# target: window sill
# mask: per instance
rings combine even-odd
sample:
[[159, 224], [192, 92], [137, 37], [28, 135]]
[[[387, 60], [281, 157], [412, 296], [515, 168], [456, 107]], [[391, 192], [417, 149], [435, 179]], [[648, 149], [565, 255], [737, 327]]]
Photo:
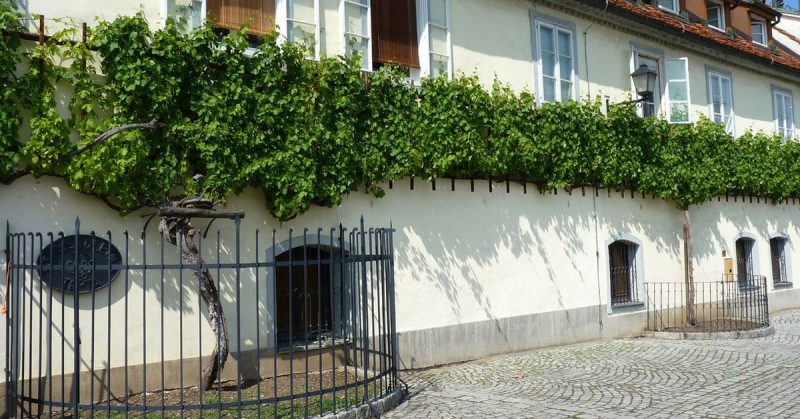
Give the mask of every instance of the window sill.
[[725, 35], [727, 34], [726, 30], [721, 28], [716, 27], [711, 25], [707, 25], [708, 27], [709, 28], [722, 34]]
[[631, 302], [625, 303], [615, 304], [611, 306], [611, 311], [613, 314], [633, 312], [644, 310], [645, 306], [644, 302]]
[[296, 344], [290, 345], [284, 344], [278, 347], [277, 353], [281, 354], [312, 351], [314, 350], [325, 349], [343, 346], [352, 341], [349, 339], [340, 339], [331, 340], [320, 343], [319, 341], [314, 342], [310, 342], [307, 344]]
[[774, 284], [773, 288], [776, 290], [785, 289], [789, 289], [793, 288], [793, 283], [791, 282], [783, 282], [779, 283], [774, 283]]

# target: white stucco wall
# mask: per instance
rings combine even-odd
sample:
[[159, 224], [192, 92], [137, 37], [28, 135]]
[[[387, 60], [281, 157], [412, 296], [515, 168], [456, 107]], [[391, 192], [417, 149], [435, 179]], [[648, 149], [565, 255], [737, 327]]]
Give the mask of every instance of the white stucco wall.
[[[369, 227], [393, 226], [397, 231], [394, 241], [398, 332], [406, 333], [593, 307], [613, 318], [618, 315], [609, 308], [610, 294], [608, 244], [618, 238], [640, 243], [641, 266], [637, 266], [640, 298], [644, 296], [640, 283], [683, 282], [682, 213], [674, 204], [636, 194], [590, 190], [539, 194], [532, 186], [525, 194], [521, 185], [511, 185], [509, 194], [500, 182], [490, 194], [486, 181], [477, 181], [472, 193], [468, 181], [456, 181], [456, 191], [451, 191], [449, 180], [441, 180], [435, 192], [428, 183], [417, 181], [413, 191], [405, 180], [397, 184], [380, 200], [355, 192], [337, 208], [315, 208], [289, 222], [279, 223], [267, 214], [261, 194], [253, 190], [230, 200], [229, 207], [246, 211], [242, 226], [242, 261], [255, 261], [255, 229], [260, 229], [260, 260], [271, 253], [271, 229], [278, 228], [277, 244], [288, 238], [287, 228], [294, 228], [295, 239], [305, 227], [315, 234], [317, 227], [355, 226], [363, 214]], [[126, 332], [130, 364], [161, 361], [161, 319], [163, 306], [166, 342], [164, 357], [167, 361], [180, 357], [178, 341], [180, 302], [183, 294], [183, 357], [193, 358], [211, 350], [213, 339], [197, 297], [196, 285], [189, 272], [167, 271], [163, 279], [158, 270], [148, 272], [146, 291], [141, 273], [130, 272], [127, 291], [123, 274], [96, 295], [95, 311], [88, 295], [80, 296], [81, 340], [89, 342], [93, 311], [97, 342], [106, 342], [109, 290], [111, 294], [111, 358], [104, 343], [95, 347], [96, 367], [123, 365]], [[146, 211], [122, 217], [95, 200], [76, 193], [56, 179], [26, 177], [0, 190], [0, 216], [9, 220], [11, 232], [74, 232], [75, 217], [80, 216], [82, 232], [111, 230], [114, 243], [124, 253], [123, 231], [129, 231], [130, 263], [143, 263], [139, 235]], [[793, 244], [800, 236], [800, 205], [724, 201], [691, 208], [695, 249], [695, 276], [697, 281], [719, 281], [723, 267], [723, 249], [732, 256], [736, 236], [746, 232], [756, 237], [759, 273], [771, 277], [769, 238], [776, 233], [784, 234]], [[273, 328], [269, 325], [274, 315], [274, 283], [270, 273], [244, 269], [241, 274], [242, 350], [255, 348], [255, 329], [260, 329], [262, 349], [271, 345]], [[219, 277], [228, 324], [235, 325], [236, 291], [234, 271], [223, 271]], [[60, 330], [67, 330], [67, 343], [72, 342], [72, 300], [64, 303], [65, 321], [62, 325], [58, 292], [53, 305], [55, 340], [60, 342]], [[221, 229], [221, 262], [232, 262], [235, 254], [232, 222], [219, 220], [213, 229]], [[147, 263], [160, 263], [159, 240], [155, 222], [148, 227]], [[215, 261], [213, 232], [203, 245], [206, 261]], [[33, 287], [33, 300], [39, 302], [39, 281], [37, 275], [26, 277], [26, 288]], [[165, 263], [177, 263], [177, 251], [167, 244]], [[790, 280], [800, 283], [800, 271], [790, 263]], [[89, 362], [89, 349], [85, 342], [81, 352], [85, 370]], [[49, 306], [48, 287], [41, 288], [46, 314]], [[621, 334], [637, 333], [644, 324], [636, 324]], [[235, 351], [237, 339], [235, 328], [231, 329], [231, 346]], [[145, 333], [148, 341], [146, 355], [141, 346]], [[124, 326], [126, 297], [128, 305], [128, 326]], [[792, 244], [789, 259], [799, 258]], [[33, 317], [34, 331], [38, 326], [38, 314]], [[67, 360], [72, 350], [66, 345]], [[260, 298], [256, 300], [256, 281]]]

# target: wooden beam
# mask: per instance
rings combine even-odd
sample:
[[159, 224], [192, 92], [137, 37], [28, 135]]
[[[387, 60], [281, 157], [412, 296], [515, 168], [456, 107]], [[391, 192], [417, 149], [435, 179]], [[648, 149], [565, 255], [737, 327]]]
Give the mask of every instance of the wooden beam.
[[235, 219], [237, 218], [242, 219], [246, 216], [244, 211], [217, 211], [209, 209], [187, 208], [160, 208], [158, 211], [158, 216], [162, 217], [185, 218], [220, 218]]

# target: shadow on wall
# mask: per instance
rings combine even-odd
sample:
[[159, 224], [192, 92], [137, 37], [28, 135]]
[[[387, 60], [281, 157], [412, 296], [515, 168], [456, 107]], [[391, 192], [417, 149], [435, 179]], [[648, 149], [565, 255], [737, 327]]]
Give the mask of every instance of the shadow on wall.
[[[790, 241], [795, 238], [790, 236], [797, 228], [788, 212], [797, 210], [787, 204], [776, 204], [762, 198], [739, 196], [730, 196], [717, 198], [699, 207], [693, 206], [690, 210], [692, 218], [695, 259], [702, 258], [706, 259], [719, 258], [718, 269], [708, 273], [700, 272], [700, 276], [696, 276], [696, 280], [718, 280], [717, 273], [722, 274], [722, 250], [726, 251], [728, 257], [736, 258], [734, 242], [738, 234], [747, 233], [755, 235], [760, 250], [758, 255], [769, 255], [768, 247], [770, 235], [777, 233], [788, 233]], [[757, 274], [770, 276], [769, 267], [762, 263]]]
[[[397, 270], [406, 272], [423, 287], [429, 283], [447, 297], [450, 311], [461, 322], [472, 313], [464, 306], [470, 298], [480, 307], [485, 317], [494, 321], [498, 332], [508, 339], [496, 320], [505, 316], [489, 294], [497, 281], [510, 279], [497, 276], [511, 276], [511, 287], [535, 287], [541, 290], [538, 300], [553, 308], [543, 309], [533, 306], [525, 307], [526, 314], [559, 309], [576, 308], [575, 294], [570, 287], [584, 287], [591, 290], [591, 305], [597, 305], [597, 249], [602, 255], [605, 250], [596, 248], [593, 200], [594, 190], [577, 191], [540, 194], [532, 188], [526, 195], [520, 185], [513, 185], [507, 195], [505, 185], [497, 185], [491, 196], [478, 192], [457, 195], [451, 201], [440, 198], [436, 201], [423, 199], [416, 205], [427, 217], [400, 226], [394, 222], [400, 233], [395, 243], [397, 254]], [[599, 246], [603, 246], [608, 235], [623, 232], [645, 236], [648, 244], [653, 244], [658, 252], [677, 258], [680, 253], [680, 239], [675, 232], [680, 232], [679, 212], [667, 213], [660, 209], [648, 217], [643, 216], [649, 207], [625, 203], [622, 211], [612, 209], [613, 214], [603, 214], [604, 208], [599, 208]], [[612, 193], [606, 198], [606, 191], [600, 191], [597, 200], [623, 200], [641, 204], [642, 198], [623, 198]], [[456, 190], [469, 190], [469, 184], [457, 183]], [[485, 182], [475, 182], [476, 190], [484, 188]], [[658, 217], [664, 214], [672, 216], [668, 221]], [[503, 289], [502, 292], [514, 293], [515, 289]], [[462, 206], [451, 205], [459, 199]], [[397, 295], [398, 303], [405, 296]], [[670, 234], [664, 235], [665, 225]], [[657, 205], [671, 205], [659, 201]], [[600, 266], [601, 276], [606, 271]]]

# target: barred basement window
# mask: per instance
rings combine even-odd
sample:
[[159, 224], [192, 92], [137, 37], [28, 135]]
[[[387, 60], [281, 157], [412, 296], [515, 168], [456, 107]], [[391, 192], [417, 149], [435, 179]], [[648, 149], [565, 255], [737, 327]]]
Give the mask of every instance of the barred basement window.
[[754, 270], [753, 256], [755, 245], [755, 240], [747, 237], [743, 237], [736, 240], [737, 275], [740, 286], [748, 286], [753, 282], [755, 273]]
[[275, 257], [278, 264], [276, 279], [276, 327], [278, 347], [309, 344], [320, 340], [327, 341], [334, 337], [334, 295], [338, 294], [334, 289], [332, 281], [331, 250], [314, 245], [297, 247]]
[[612, 307], [622, 305], [639, 302], [637, 288], [636, 252], [638, 251], [638, 245], [632, 242], [624, 240], [619, 240], [610, 244], [608, 248], [609, 255], [610, 269], [611, 303]]
[[789, 287], [791, 284], [788, 275], [786, 256], [787, 239], [782, 237], [776, 237], [771, 239], [770, 240], [770, 244], [773, 282], [775, 287]]

